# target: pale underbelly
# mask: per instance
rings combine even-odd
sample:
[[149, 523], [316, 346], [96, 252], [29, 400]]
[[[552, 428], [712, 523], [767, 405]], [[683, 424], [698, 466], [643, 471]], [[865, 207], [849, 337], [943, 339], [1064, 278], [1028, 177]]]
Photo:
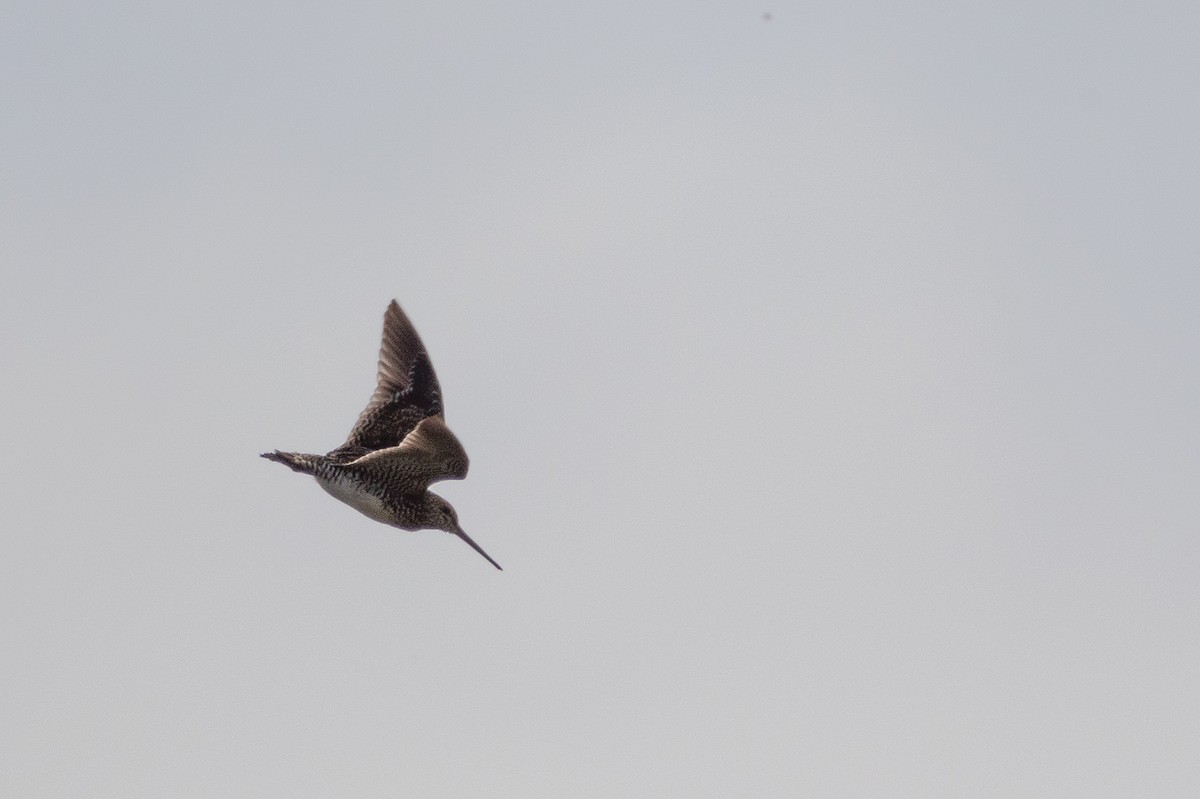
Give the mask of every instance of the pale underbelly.
[[392, 513], [379, 497], [363, 489], [357, 481], [342, 476], [331, 479], [316, 478], [318, 483], [326, 492], [372, 519], [387, 524], [392, 524]]

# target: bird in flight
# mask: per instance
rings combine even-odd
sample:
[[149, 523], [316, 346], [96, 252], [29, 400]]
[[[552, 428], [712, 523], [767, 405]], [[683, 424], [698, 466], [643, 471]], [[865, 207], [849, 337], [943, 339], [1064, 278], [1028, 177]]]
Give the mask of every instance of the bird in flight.
[[502, 568], [460, 527], [455, 509], [445, 499], [427, 489], [430, 484], [444, 479], [464, 479], [470, 462], [462, 446], [445, 422], [441, 390], [428, 354], [415, 328], [394, 299], [385, 312], [376, 388], [344, 444], [324, 455], [274, 451], [260, 456], [288, 466], [294, 471], [312, 475], [325, 491], [374, 520], [406, 530], [437, 529], [457, 535], [498, 569]]

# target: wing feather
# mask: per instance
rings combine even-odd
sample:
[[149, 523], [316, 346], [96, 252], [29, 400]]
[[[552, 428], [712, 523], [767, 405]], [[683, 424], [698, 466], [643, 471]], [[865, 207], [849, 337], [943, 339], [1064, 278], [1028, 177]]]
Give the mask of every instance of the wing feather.
[[427, 417], [397, 446], [380, 449], [367, 453], [347, 464], [345, 468], [351, 471], [361, 470], [386, 475], [389, 482], [401, 487], [405, 493], [424, 491], [431, 483], [449, 479], [464, 479], [469, 469], [469, 459], [462, 445], [440, 417]]
[[359, 416], [345, 443], [328, 456], [344, 463], [376, 450], [398, 446], [426, 418], [445, 415], [441, 391], [430, 357], [414, 326], [394, 299], [385, 312], [377, 375], [377, 386], [366, 407]]

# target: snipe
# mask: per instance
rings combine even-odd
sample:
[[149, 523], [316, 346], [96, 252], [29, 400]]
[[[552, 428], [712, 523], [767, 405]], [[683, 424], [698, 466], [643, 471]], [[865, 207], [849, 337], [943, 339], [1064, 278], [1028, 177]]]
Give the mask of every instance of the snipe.
[[428, 353], [411, 322], [393, 299], [385, 313], [376, 389], [344, 444], [324, 455], [276, 451], [260, 456], [289, 466], [292, 470], [314, 476], [324, 490], [374, 520], [406, 530], [433, 529], [451, 532], [466, 542], [499, 570], [501, 566], [461, 529], [454, 509], [445, 499], [427, 490], [432, 482], [466, 477], [469, 460], [459, 441], [445, 424], [441, 390]]

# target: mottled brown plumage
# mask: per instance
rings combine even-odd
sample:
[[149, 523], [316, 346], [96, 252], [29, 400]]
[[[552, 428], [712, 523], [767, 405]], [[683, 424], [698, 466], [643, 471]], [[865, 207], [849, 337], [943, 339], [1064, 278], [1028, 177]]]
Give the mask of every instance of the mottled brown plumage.
[[274, 451], [261, 456], [286, 465], [295, 471], [313, 475], [325, 491], [377, 521], [406, 530], [437, 529], [456, 534], [496, 567], [502, 568], [460, 528], [454, 508], [444, 499], [428, 490], [429, 485], [440, 480], [465, 478], [470, 463], [464, 449], [445, 423], [441, 389], [428, 354], [416, 330], [394, 299], [385, 313], [376, 389], [344, 444], [324, 455]]

